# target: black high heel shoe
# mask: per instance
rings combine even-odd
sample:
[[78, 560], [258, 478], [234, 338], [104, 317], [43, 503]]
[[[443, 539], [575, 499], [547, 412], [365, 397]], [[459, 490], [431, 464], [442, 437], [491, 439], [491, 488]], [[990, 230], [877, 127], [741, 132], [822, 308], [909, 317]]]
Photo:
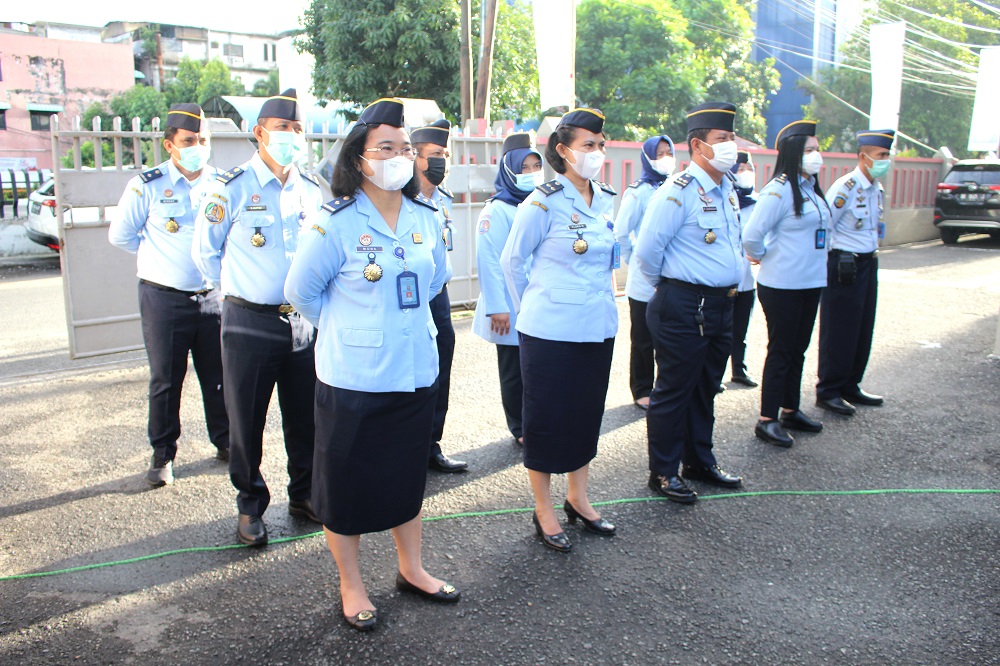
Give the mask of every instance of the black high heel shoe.
[[567, 498], [564, 502], [564, 510], [570, 524], [574, 524], [577, 519], [580, 519], [585, 529], [590, 532], [605, 536], [615, 535], [616, 527], [601, 517], [594, 520], [585, 519], [571, 504]]
[[537, 517], [537, 513], [533, 513], [533, 522], [536, 528], [537, 533], [546, 547], [563, 553], [567, 553], [571, 551], [572, 545], [568, 538], [563, 531], [553, 535], [549, 535], [544, 532]]

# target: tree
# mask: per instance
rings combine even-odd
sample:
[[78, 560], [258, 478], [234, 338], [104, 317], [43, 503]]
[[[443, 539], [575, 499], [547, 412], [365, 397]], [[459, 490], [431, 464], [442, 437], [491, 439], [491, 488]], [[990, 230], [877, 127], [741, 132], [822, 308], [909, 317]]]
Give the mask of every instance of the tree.
[[[907, 0], [905, 5], [894, 3], [870, 6], [860, 26], [842, 48], [841, 66], [823, 70], [815, 83], [802, 79], [798, 84], [815, 96], [813, 102], [804, 108], [808, 116], [819, 120], [818, 133], [831, 142], [832, 150], [852, 152], [856, 149], [855, 132], [869, 128], [868, 113], [871, 102], [871, 65], [868, 38], [870, 24], [901, 19], [907, 22], [907, 44], [904, 48], [904, 71], [900, 110], [899, 130], [932, 147], [948, 146], [957, 156], [965, 155], [970, 129], [978, 55], [974, 47], [1000, 44], [1000, 13], [983, 11], [979, 5], [961, 0]], [[899, 150], [911, 150], [918, 146], [901, 137], [897, 144]], [[860, 109], [861, 113], [850, 108], [844, 101]], [[965, 26], [978, 26], [986, 30], [976, 30]], [[925, 156], [931, 151], [920, 147]]]
[[197, 99], [197, 92], [205, 67], [204, 63], [192, 59], [185, 55], [179, 63], [176, 77], [165, 86], [165, 94], [169, 105], [181, 103], [191, 103]]
[[[214, 58], [205, 65], [195, 93], [198, 105], [203, 105], [210, 99], [217, 96], [233, 94], [235, 86], [228, 67], [219, 58]], [[238, 94], [244, 94], [245, 90], [240, 82]]]
[[[490, 119], [508, 119], [518, 121], [539, 116], [540, 94], [534, 26], [530, 0], [506, 0], [498, 3], [498, 9], [490, 101]], [[479, 32], [480, 22], [473, 20], [473, 53], [479, 53], [480, 36]], [[475, 0], [472, 8], [473, 16], [479, 16], [481, 1]]]
[[161, 120], [161, 126], [166, 117], [168, 107], [165, 96], [158, 91], [150, 87], [138, 85], [123, 92], [110, 99], [109, 106], [112, 116], [118, 116], [122, 118], [124, 127], [130, 128], [131, 118], [136, 117], [140, 118], [142, 129], [147, 131], [151, 129], [151, 119], [158, 116]]
[[269, 97], [279, 94], [279, 73], [276, 69], [270, 71], [266, 79], [257, 81], [254, 85], [250, 93], [254, 97]]

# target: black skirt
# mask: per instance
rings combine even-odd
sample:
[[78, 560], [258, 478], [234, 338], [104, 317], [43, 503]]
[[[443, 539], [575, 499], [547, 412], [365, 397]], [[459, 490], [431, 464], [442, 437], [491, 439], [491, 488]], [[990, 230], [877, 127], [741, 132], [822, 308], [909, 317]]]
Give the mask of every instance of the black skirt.
[[523, 416], [524, 464], [528, 469], [548, 473], [566, 473], [580, 469], [595, 458], [609, 381], [614, 341], [612, 337], [600, 343], [579, 343], [547, 340], [519, 333], [522, 380], [524, 388]]
[[315, 512], [325, 527], [336, 534], [351, 535], [383, 531], [404, 524], [418, 515], [423, 502], [437, 384], [410, 392], [371, 393], [331, 387], [317, 380], [315, 407], [316, 438], [313, 469], [312, 502]]

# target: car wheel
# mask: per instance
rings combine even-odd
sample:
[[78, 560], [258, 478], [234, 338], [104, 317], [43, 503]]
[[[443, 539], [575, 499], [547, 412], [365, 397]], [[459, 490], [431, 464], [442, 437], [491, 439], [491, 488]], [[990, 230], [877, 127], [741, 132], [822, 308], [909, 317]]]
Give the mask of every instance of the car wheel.
[[948, 227], [939, 227], [940, 236], [943, 243], [947, 245], [952, 245], [958, 243], [961, 232], [956, 229]]
[[1000, 241], [1000, 230], [991, 230], [988, 232], [991, 239], [995, 241]]

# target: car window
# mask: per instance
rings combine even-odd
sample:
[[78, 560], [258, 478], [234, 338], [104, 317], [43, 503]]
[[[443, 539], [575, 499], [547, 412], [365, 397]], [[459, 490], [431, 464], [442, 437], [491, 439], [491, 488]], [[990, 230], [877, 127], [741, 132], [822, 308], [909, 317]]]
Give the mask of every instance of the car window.
[[38, 191], [40, 195], [41, 194], [47, 196], [54, 196], [54, 181], [50, 181], [42, 186]]
[[961, 184], [967, 182], [973, 182], [983, 185], [1000, 185], [1000, 165], [956, 165], [947, 175], [944, 182], [950, 184]]

